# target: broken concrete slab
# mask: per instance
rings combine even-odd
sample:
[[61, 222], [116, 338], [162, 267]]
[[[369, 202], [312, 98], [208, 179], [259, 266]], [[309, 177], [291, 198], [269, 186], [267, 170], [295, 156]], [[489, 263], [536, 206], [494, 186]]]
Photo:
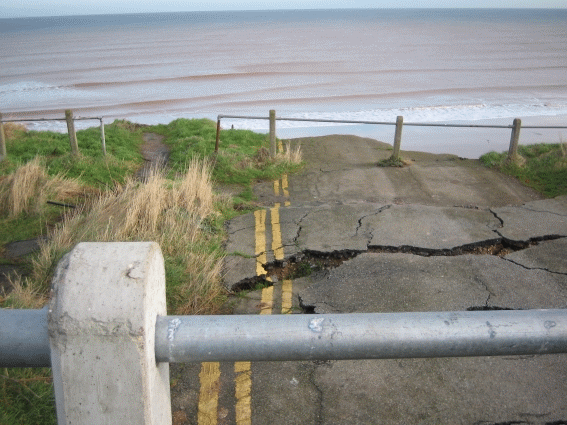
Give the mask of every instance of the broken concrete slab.
[[224, 258], [223, 271], [223, 283], [226, 289], [233, 292], [237, 287], [249, 284], [252, 285], [258, 280], [257, 269], [257, 258], [248, 258], [241, 256], [228, 256]]
[[230, 254], [236, 252], [250, 256], [255, 256], [255, 245], [254, 241], [255, 221], [254, 214], [248, 214], [238, 216], [227, 222], [226, 227], [228, 238], [225, 247], [226, 252]]
[[[567, 236], [567, 215], [560, 214], [567, 206], [564, 198], [532, 202], [520, 207], [506, 207], [489, 210], [460, 207], [438, 207], [414, 204], [406, 205], [388, 205], [366, 202], [332, 203], [298, 207], [276, 207], [265, 210], [263, 226], [260, 230], [265, 241], [264, 249], [258, 253], [255, 240], [255, 219], [253, 213], [238, 217], [227, 224], [229, 236], [226, 247], [228, 252], [238, 254], [227, 257], [225, 264], [225, 285], [231, 289], [241, 281], [255, 279], [258, 274], [256, 262], [261, 261], [265, 264], [294, 257], [303, 252], [330, 254], [341, 252], [364, 252], [370, 249], [400, 249], [423, 254], [453, 253], [457, 250], [498, 244], [503, 238], [506, 242], [522, 246], [531, 240], [541, 240], [556, 236]], [[279, 254], [276, 259], [275, 251], [279, 249]], [[260, 260], [260, 254], [267, 254]]]
[[508, 241], [520, 244], [532, 240], [544, 239], [550, 237], [567, 236], [567, 204], [566, 197], [559, 197], [557, 198], [537, 201], [527, 203], [522, 206], [511, 206], [492, 209], [493, 213], [502, 221], [502, 228], [498, 230], [499, 234]]
[[555, 273], [561, 273], [567, 275], [567, 260], [566, 256], [567, 250], [567, 238], [561, 238], [555, 240], [543, 241], [534, 246], [506, 255], [504, 258], [522, 266], [528, 269], [540, 269]]
[[372, 247], [412, 247], [423, 250], [450, 250], [460, 247], [477, 245], [481, 243], [488, 244], [493, 244], [498, 242], [501, 238], [493, 231], [500, 226], [500, 222], [488, 211], [475, 209], [448, 207], [436, 207], [411, 204], [413, 205], [392, 206], [376, 214], [365, 217], [362, 221], [361, 230], [370, 237], [368, 245]]
[[366, 253], [344, 263], [335, 269], [330, 270], [326, 278], [318, 280], [299, 294], [303, 307], [310, 306], [314, 313], [395, 312], [443, 311], [461, 311], [473, 307], [497, 307], [517, 309], [564, 308], [567, 304], [567, 277], [539, 270], [527, 270], [523, 267], [495, 256], [484, 256], [466, 255], [451, 257], [425, 257], [408, 254], [386, 254]]

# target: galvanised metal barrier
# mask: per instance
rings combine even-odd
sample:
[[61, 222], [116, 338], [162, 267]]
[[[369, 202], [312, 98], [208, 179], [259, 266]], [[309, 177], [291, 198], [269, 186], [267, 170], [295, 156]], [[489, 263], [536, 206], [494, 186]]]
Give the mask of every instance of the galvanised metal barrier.
[[550, 354], [567, 353], [567, 310], [528, 310], [524, 311], [481, 311], [402, 313], [367, 313], [304, 315], [182, 316], [158, 317], [156, 325], [156, 360], [165, 362], [226, 361], [281, 361], [382, 359]]
[[167, 316], [164, 261], [158, 244], [149, 242], [90, 243], [79, 244], [60, 261], [55, 272], [48, 306], [40, 310], [20, 310], [0, 309], [0, 367], [51, 367], [58, 423], [133, 423], [145, 425], [171, 425], [172, 418], [169, 373], [169, 364], [178, 362], [375, 359], [548, 354], [567, 353], [567, 309], [403, 313], [215, 316]]
[[[158, 316], [155, 329], [155, 357], [158, 362], [174, 363], [220, 361], [282, 361], [379, 359], [523, 355], [567, 353], [567, 309], [542, 310], [435, 312], [407, 313], [376, 313], [303, 315], [299, 314], [290, 315]], [[48, 328], [48, 308], [38, 310], [18, 310], [0, 309], [0, 367], [51, 367]]]

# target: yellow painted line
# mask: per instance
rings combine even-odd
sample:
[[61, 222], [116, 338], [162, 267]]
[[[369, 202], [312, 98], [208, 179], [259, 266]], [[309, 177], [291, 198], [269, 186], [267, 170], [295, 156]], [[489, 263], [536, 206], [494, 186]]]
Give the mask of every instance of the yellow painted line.
[[266, 287], [262, 289], [261, 301], [260, 308], [260, 315], [268, 315], [272, 314], [273, 304], [273, 286], [269, 286], [271, 287]]
[[[235, 409], [237, 425], [251, 425], [251, 362], [236, 362], [234, 365], [234, 370], [236, 374], [235, 383], [235, 389], [236, 405]], [[266, 262], [266, 238], [265, 234], [266, 224], [266, 210], [259, 210], [254, 212], [255, 220], [255, 252], [257, 257], [256, 262], [256, 271], [257, 275], [262, 275], [266, 273], [262, 266]], [[273, 287], [262, 289], [261, 308], [260, 314], [271, 314], [273, 302]]]
[[251, 425], [251, 362], [236, 362], [234, 366], [234, 370], [236, 374], [235, 382], [236, 412], [236, 425]]
[[200, 390], [198, 408], [198, 425], [217, 425], [217, 419], [218, 399], [220, 383], [220, 364], [217, 362], [203, 362], [201, 365], [201, 371], [199, 375], [200, 383]]
[[282, 188], [284, 196], [289, 197], [288, 184], [288, 178], [287, 174], [284, 174], [282, 177]]
[[266, 239], [265, 235], [266, 215], [266, 210], [258, 210], [254, 212], [255, 218], [255, 243], [256, 265], [256, 272], [258, 276], [265, 274], [265, 269], [261, 266], [266, 263]]
[[282, 240], [280, 223], [279, 208], [279, 203], [275, 207], [271, 208], [271, 216], [272, 238], [272, 251], [274, 252], [274, 256], [276, 260], [284, 260], [284, 250], [282, 244]]
[[286, 314], [291, 313], [292, 309], [292, 280], [288, 279], [284, 279], [282, 285], [282, 304], [281, 313]]
[[279, 196], [279, 192], [280, 182], [279, 180], [275, 180], [273, 181], [274, 187], [274, 192], [276, 196]]

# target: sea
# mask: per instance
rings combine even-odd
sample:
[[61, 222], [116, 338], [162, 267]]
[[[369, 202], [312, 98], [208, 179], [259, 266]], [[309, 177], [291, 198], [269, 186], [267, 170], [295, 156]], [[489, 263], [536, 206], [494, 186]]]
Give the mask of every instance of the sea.
[[[336, 9], [332, 10], [279, 10], [71, 16], [0, 19], [0, 110], [4, 119], [59, 118], [70, 108], [77, 117], [102, 117], [108, 123], [121, 118], [144, 124], [167, 123], [178, 118], [209, 118], [216, 121], [218, 115], [236, 115], [250, 118], [222, 118], [221, 127], [268, 132], [268, 121], [249, 117], [266, 117], [273, 108], [278, 117], [360, 121], [393, 122], [402, 115], [405, 123], [431, 123], [510, 126], [514, 118], [521, 118], [524, 126], [567, 126], [567, 9]], [[486, 152], [507, 150], [510, 139], [510, 129], [425, 127], [403, 126], [402, 150], [428, 151], [474, 158]], [[277, 136], [284, 138], [337, 134], [352, 134], [393, 143], [394, 126], [388, 125], [277, 121]], [[521, 129], [520, 143], [567, 141], [567, 129]], [[64, 121], [27, 122], [29, 129], [66, 131]], [[97, 121], [77, 121], [77, 128], [98, 125]]]

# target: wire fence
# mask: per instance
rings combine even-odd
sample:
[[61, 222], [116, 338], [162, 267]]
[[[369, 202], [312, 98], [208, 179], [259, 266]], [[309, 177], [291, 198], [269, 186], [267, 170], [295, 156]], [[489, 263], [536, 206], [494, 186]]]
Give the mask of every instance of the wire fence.
[[[287, 121], [310, 122], [335, 123], [358, 124], [385, 125], [396, 125], [396, 122], [367, 121], [351, 120], [314, 119], [302, 118], [276, 117], [275, 121]], [[486, 128], [498, 128], [509, 129], [513, 128], [513, 125], [500, 125], [468, 124], [427, 123], [420, 123], [404, 122], [404, 126], [455, 127]], [[218, 115], [219, 120], [224, 118], [235, 119], [247, 119], [270, 120], [270, 117], [249, 116], [231, 115]], [[567, 125], [563, 126], [542, 126], [522, 125], [522, 128], [539, 129], [567, 129]]]
[[4, 119], [0, 112], [0, 162], [7, 156], [6, 141], [4, 129], [4, 123], [13, 122], [32, 122], [55, 121], [66, 121], [69, 137], [71, 151], [73, 155], [78, 155], [79, 151], [76, 134], [74, 126], [74, 121], [98, 120], [100, 123], [101, 145], [103, 155], [106, 155], [106, 144], [104, 126], [104, 117], [74, 117], [72, 110], [65, 110], [65, 118], [32, 118], [10, 119]]
[[480, 124], [460, 124], [438, 123], [422, 123], [410, 122], [404, 123], [403, 116], [398, 116], [395, 122], [370, 121], [362, 120], [347, 120], [325, 119], [282, 117], [276, 117], [275, 110], [270, 110], [269, 117], [234, 115], [226, 115], [222, 114], [217, 116], [217, 130], [215, 148], [215, 152], [218, 152], [220, 139], [221, 119], [235, 119], [266, 120], [270, 120], [270, 154], [275, 157], [275, 147], [276, 121], [286, 121], [309, 122], [351, 124], [387, 125], [396, 126], [394, 140], [394, 149], [391, 159], [399, 158], [401, 145], [401, 136], [403, 126], [459, 128], [484, 128], [511, 129], [511, 135], [508, 159], [512, 161], [517, 161], [518, 157], [517, 150], [521, 128], [528, 129], [567, 129], [567, 125], [550, 126], [532, 125], [522, 125], [519, 118], [514, 119], [512, 125]]
[[[403, 122], [403, 116], [398, 116], [396, 122], [357, 120], [348, 120], [282, 117], [276, 117], [275, 110], [271, 110], [268, 117], [258, 116], [232, 115], [219, 114], [217, 118], [217, 129], [215, 145], [215, 153], [218, 152], [220, 140], [221, 120], [226, 119], [270, 120], [270, 153], [275, 156], [275, 150], [276, 121], [314, 122], [321, 123], [354, 124], [396, 126], [394, 141], [394, 150], [392, 157], [399, 157], [402, 130], [403, 126], [459, 128], [481, 128], [508, 129], [512, 131], [508, 157], [513, 161], [517, 156], [517, 148], [519, 141], [520, 129], [567, 129], [567, 125], [522, 125], [520, 119], [516, 118], [511, 125], [479, 124], [460, 124], [419, 122]], [[73, 117], [72, 111], [66, 110], [66, 118], [25, 118], [4, 120], [0, 112], [0, 161], [7, 156], [3, 124], [7, 122], [32, 122], [55, 121], [67, 121], [68, 130], [72, 153], [78, 153], [78, 149], [73, 121], [99, 120], [100, 124], [102, 153], [106, 156], [106, 146], [104, 128], [104, 117]]]

